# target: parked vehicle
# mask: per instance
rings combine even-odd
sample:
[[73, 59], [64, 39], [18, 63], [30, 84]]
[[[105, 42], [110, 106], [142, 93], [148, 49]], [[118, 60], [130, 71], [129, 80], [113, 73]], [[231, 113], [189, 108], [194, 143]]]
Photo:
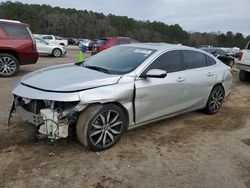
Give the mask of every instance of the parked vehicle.
[[91, 44], [91, 40], [89, 39], [78, 39], [79, 45], [79, 49], [80, 47], [81, 49], [83, 44], [88, 50], [89, 46], [90, 42]]
[[239, 56], [239, 64], [238, 62], [237, 66], [240, 70], [239, 77], [241, 81], [248, 81], [246, 80], [250, 81], [250, 41], [249, 41], [246, 46], [244, 50], [243, 49]]
[[51, 35], [41, 35], [41, 38], [45, 40], [47, 42], [52, 45], [59, 45], [66, 46], [68, 45], [68, 41], [62, 38], [62, 37]]
[[68, 136], [68, 128], [76, 125], [76, 131], [79, 141], [88, 148], [95, 151], [105, 150], [113, 146], [119, 139], [126, 129], [132, 129], [159, 120], [203, 108], [209, 114], [216, 114], [220, 109], [225, 97], [229, 95], [232, 82], [232, 74], [230, 68], [208, 53], [197, 49], [178, 45], [145, 43], [116, 46], [91, 57], [85, 62], [76, 63], [56, 66], [36, 71], [25, 76], [13, 90], [14, 99], [12, 111], [14, 110], [29, 122], [37, 126], [40, 133], [52, 139], [64, 138]]
[[220, 60], [225, 64], [231, 67], [233, 67], [235, 63], [234, 61], [234, 57], [233, 57], [228, 54], [223, 50], [218, 48], [200, 48], [203, 50], [212, 54]]
[[36, 37], [35, 37], [37, 48], [38, 53], [41, 55], [51, 55], [55, 57], [60, 57], [66, 54], [66, 52], [67, 52], [65, 47], [61, 45], [52, 45], [47, 42], [44, 40], [40, 38]]
[[93, 46], [95, 45], [98, 40], [99, 39], [96, 39], [92, 40], [89, 44], [88, 50], [91, 51], [93, 50]]
[[79, 45], [79, 43], [77, 39], [75, 38], [68, 38], [68, 45]]
[[35, 40], [29, 28], [29, 25], [17, 21], [0, 19], [0, 77], [7, 77], [14, 76], [18, 71], [20, 65], [33, 64], [37, 62], [38, 58], [38, 54], [36, 48]]
[[113, 46], [124, 44], [128, 44], [137, 43], [139, 42], [135, 40], [127, 37], [109, 37], [105, 38], [99, 39], [93, 47], [92, 51], [92, 55], [96, 54], [97, 53], [107, 49]]

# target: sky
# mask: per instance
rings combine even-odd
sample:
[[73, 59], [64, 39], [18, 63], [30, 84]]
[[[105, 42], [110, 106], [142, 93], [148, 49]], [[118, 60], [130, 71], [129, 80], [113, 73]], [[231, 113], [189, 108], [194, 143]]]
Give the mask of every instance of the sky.
[[220, 31], [225, 33], [226, 31], [240, 32], [246, 35], [250, 35], [250, 0], [41, 0], [17, 0], [23, 3], [34, 4], [48, 4], [52, 6], [58, 6], [64, 8], [74, 8], [80, 10], [91, 10], [98, 13], [111, 14], [122, 16], [127, 16], [139, 20], [147, 21], [146, 20], [163, 22], [167, 24], [179, 24], [184, 30], [193, 32], [197, 31], [202, 32], [214, 32]]

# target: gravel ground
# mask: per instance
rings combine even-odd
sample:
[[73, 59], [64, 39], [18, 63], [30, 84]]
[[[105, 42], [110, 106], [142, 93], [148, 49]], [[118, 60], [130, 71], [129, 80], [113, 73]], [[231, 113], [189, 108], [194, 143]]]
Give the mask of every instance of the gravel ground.
[[71, 48], [65, 58], [40, 57], [36, 65], [23, 66], [20, 72], [15, 78], [0, 78], [0, 187], [83, 187], [99, 188], [106, 187], [140, 187], [144, 188], [161, 187], [205, 187], [209, 188], [220, 187], [243, 187], [250, 188], [250, 83], [241, 83], [235, 78], [231, 95], [224, 104], [222, 110], [214, 116], [210, 116], [198, 111], [155, 123], [126, 133], [114, 147], [104, 152], [96, 153], [87, 150], [79, 144], [75, 137], [61, 140], [53, 143], [46, 139], [34, 142], [30, 139], [31, 133], [31, 126], [18, 117], [14, 116], [9, 133], [4, 128], [11, 97], [10, 91], [18, 80], [25, 74], [43, 67], [76, 61], [79, 51]]

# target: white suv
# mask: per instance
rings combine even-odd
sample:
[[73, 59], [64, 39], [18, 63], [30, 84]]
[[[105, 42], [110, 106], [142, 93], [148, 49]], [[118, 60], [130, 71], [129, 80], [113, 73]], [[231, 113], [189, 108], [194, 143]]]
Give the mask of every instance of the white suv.
[[66, 46], [68, 45], [68, 41], [64, 39], [61, 37], [53, 35], [41, 35], [42, 40], [43, 39], [47, 42], [52, 45], [59, 45]]
[[239, 60], [240, 60], [238, 64], [238, 69], [239, 67], [240, 71], [239, 77], [241, 81], [246, 81], [246, 80], [250, 81], [250, 41], [249, 41], [246, 46], [244, 50], [242, 50], [241, 55], [240, 53]]

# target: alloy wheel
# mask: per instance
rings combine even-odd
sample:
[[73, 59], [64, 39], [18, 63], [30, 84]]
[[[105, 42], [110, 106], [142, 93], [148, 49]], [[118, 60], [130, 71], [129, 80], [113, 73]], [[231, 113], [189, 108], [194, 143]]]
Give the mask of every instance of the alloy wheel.
[[222, 88], [220, 87], [219, 87], [213, 91], [212, 96], [210, 103], [210, 107], [212, 112], [215, 113], [218, 111], [219, 111], [220, 108], [222, 104], [224, 97], [224, 92]]
[[11, 59], [13, 58], [7, 57], [0, 57], [0, 71], [1, 75], [7, 76], [10, 75], [14, 74], [17, 68], [17, 64], [16, 64], [15, 60]]
[[53, 54], [55, 57], [60, 57], [62, 53], [61, 52], [59, 49], [54, 49]]
[[94, 119], [94, 120], [91, 125], [91, 130], [89, 136], [91, 141], [93, 145], [102, 147], [103, 148], [109, 147], [109, 146], [114, 144], [119, 138], [119, 137], [122, 132], [123, 123], [121, 119], [120, 115], [117, 111], [111, 110], [108, 111], [100, 114]]

